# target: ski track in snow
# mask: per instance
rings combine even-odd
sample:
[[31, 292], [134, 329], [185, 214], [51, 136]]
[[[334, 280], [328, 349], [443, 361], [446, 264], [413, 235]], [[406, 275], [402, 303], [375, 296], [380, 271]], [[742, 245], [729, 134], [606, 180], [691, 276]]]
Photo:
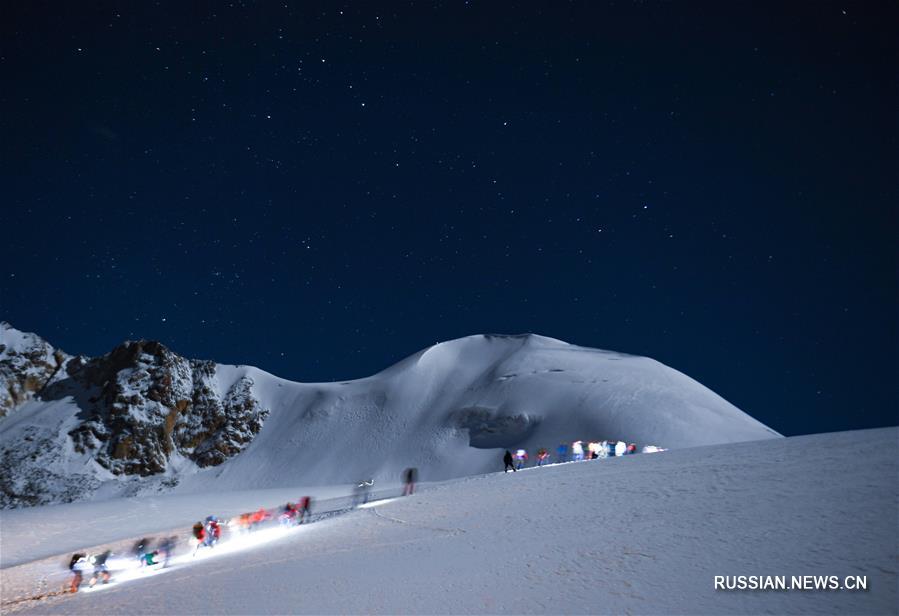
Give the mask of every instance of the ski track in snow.
[[411, 526], [418, 528], [440, 532], [453, 534], [464, 533], [466, 530], [459, 528], [440, 528], [418, 524], [408, 521], [385, 515], [376, 510], [370, 510], [374, 515], [382, 519], [397, 523], [402, 525]]
[[[497, 473], [434, 485], [410, 497], [378, 503], [299, 528], [265, 544], [207, 558], [157, 574], [112, 584], [97, 591], [2, 607], [4, 613], [31, 614], [82, 613], [177, 614], [366, 613], [632, 613], [727, 614], [731, 613], [890, 614], [897, 610], [897, 486], [899, 429], [894, 428], [714, 446], [552, 466], [516, 473]], [[727, 592], [713, 590], [714, 575], [851, 575], [868, 575], [868, 592], [825, 591]], [[3, 603], [17, 589], [50, 588], [66, 579], [62, 556], [0, 570]], [[72, 532], [89, 532], [92, 519], [72, 517]], [[113, 515], [120, 502], [99, 503]], [[196, 496], [198, 510], [205, 511], [204, 496]], [[3, 544], [17, 541], [3, 533]]]

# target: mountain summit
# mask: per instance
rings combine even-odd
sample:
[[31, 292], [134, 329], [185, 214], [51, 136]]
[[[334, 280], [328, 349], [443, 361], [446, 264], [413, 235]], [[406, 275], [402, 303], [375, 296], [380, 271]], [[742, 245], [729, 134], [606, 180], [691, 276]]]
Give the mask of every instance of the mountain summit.
[[779, 437], [774, 432], [689, 377], [649, 358], [581, 347], [538, 335], [476, 335], [434, 345], [369, 378], [337, 383], [307, 384], [283, 380], [256, 368], [185, 359], [157, 341], [127, 341], [100, 358], [67, 355], [34, 334], [23, 333], [2, 322], [0, 326], [0, 417], [0, 506], [12, 507], [163, 491], [201, 491], [347, 483], [366, 477], [395, 480], [403, 468], [416, 465], [428, 481], [468, 475], [494, 470], [502, 448], [548, 449], [576, 439], [616, 439], [673, 448]]

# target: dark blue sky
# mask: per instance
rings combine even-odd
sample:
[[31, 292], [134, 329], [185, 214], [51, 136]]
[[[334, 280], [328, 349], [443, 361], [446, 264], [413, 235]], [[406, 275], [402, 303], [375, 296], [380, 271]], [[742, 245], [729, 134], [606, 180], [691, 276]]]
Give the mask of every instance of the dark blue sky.
[[0, 39], [0, 120], [2, 203], [0, 258], [0, 317], [73, 353], [102, 354], [126, 338], [157, 338], [186, 356], [253, 365], [302, 382], [367, 376], [436, 341], [482, 332], [537, 332], [574, 343], [648, 355], [691, 375], [762, 421], [786, 434], [893, 425], [897, 422], [897, 134], [897, 5], [886, 2], [535, 3], [467, 2], [250, 3], [91, 3], [28, 2], [5, 6]]

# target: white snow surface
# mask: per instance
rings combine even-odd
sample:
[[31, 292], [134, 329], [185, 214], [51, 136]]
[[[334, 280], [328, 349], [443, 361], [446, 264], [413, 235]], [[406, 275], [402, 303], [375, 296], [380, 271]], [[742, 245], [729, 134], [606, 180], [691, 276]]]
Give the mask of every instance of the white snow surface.
[[[66, 554], [0, 569], [2, 613], [65, 614], [488, 613], [746, 614], [750, 613], [893, 614], [897, 611], [897, 547], [899, 428], [889, 428], [721, 445], [564, 464], [506, 474], [498, 472], [427, 486], [412, 496], [380, 502], [290, 530], [261, 531], [251, 543], [227, 542], [195, 558], [181, 555], [170, 569], [113, 571], [113, 583], [84, 593], [21, 601], [64, 583]], [[0, 512], [0, 545], [3, 555], [35, 549], [42, 555], [61, 539], [43, 536], [42, 530], [65, 520], [68, 533], [91, 545], [100, 531], [112, 526], [121, 540], [136, 538], [161, 525], [184, 530], [214, 507], [240, 509], [264, 495], [218, 493], [150, 500], [121, 500]], [[867, 575], [868, 591], [715, 591], [715, 575]], [[133, 515], [146, 502], [145, 516]], [[185, 515], [191, 500], [197, 511]]]
[[[434, 345], [369, 378], [337, 383], [309, 384], [287, 381], [253, 367], [217, 365], [214, 385], [222, 394], [244, 376], [252, 380], [252, 395], [270, 414], [259, 432], [242, 452], [218, 466], [200, 469], [191, 461], [173, 455], [164, 473], [146, 478], [114, 476], [60, 442], [61, 458], [40, 464], [54, 469], [34, 485], [69, 496], [78, 492], [66, 475], [84, 475], [85, 492], [75, 499], [95, 499], [164, 492], [180, 494], [280, 488], [286, 486], [347, 484], [371, 476], [380, 482], [397, 481], [404, 468], [417, 467], [425, 479], [433, 481], [483, 473], [492, 469], [499, 450], [546, 447], [553, 455], [559, 442], [617, 440], [674, 449], [701, 445], [775, 438], [781, 436], [686, 375], [648, 358], [576, 346], [548, 337], [531, 335], [477, 335]], [[72, 429], [78, 410], [76, 403], [33, 401], [0, 423], [0, 443], [10, 448], [26, 437], [58, 441], [61, 427]], [[17, 330], [0, 329], [3, 341]]]

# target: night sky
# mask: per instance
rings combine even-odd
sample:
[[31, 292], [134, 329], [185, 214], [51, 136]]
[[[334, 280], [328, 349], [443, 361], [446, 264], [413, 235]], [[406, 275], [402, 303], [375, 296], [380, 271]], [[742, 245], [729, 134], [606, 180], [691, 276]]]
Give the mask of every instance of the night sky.
[[891, 2], [599, 2], [575, 3], [439, 2], [91, 3], [29, 1], [5, 4], [0, 22], [0, 205], [0, 318], [74, 353], [101, 355], [125, 339], [157, 338], [184, 356], [251, 365], [300, 382], [366, 377], [434, 342], [476, 333], [539, 333], [577, 344], [651, 356], [694, 377], [755, 417], [787, 435], [898, 424], [897, 240], [899, 5]]

